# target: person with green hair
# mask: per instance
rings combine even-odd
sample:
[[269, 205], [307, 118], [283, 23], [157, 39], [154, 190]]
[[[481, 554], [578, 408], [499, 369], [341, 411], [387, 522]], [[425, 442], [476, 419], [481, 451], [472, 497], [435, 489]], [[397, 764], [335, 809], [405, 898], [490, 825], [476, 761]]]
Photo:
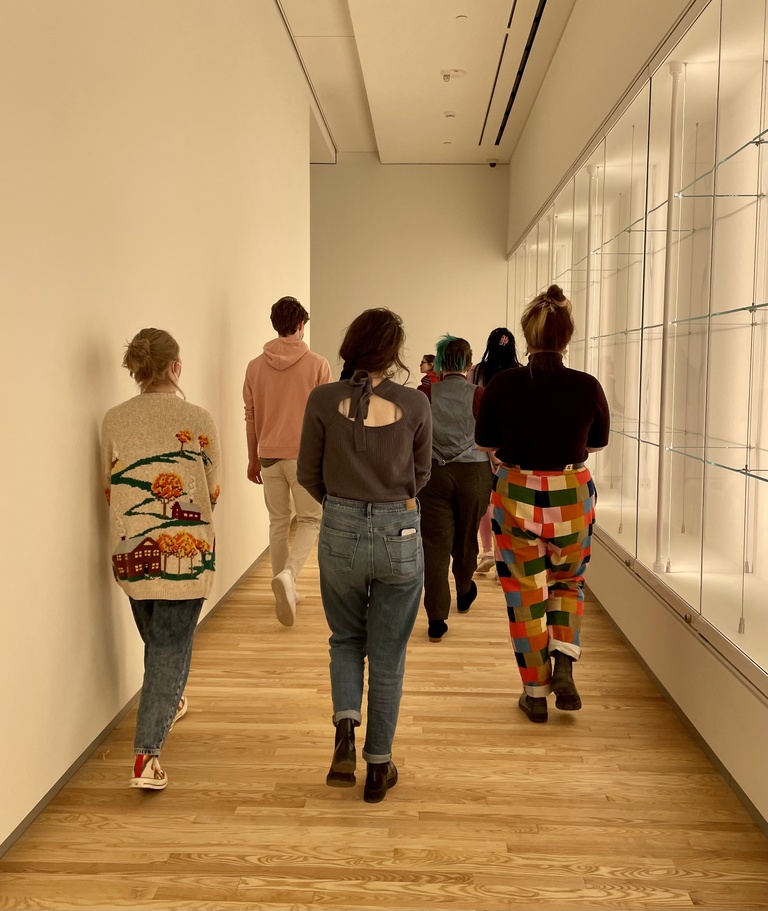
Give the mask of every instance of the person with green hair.
[[433, 433], [432, 446], [432, 469], [430, 479], [420, 494], [425, 567], [424, 602], [428, 618], [428, 637], [431, 642], [440, 642], [447, 631], [451, 600], [449, 568], [454, 577], [458, 613], [467, 613], [477, 596], [477, 585], [472, 579], [477, 567], [479, 522], [487, 509], [492, 485], [492, 473], [486, 453], [479, 451], [474, 442], [475, 418], [483, 390], [467, 381], [467, 373], [472, 366], [472, 350], [467, 340], [446, 334], [437, 342], [434, 370], [441, 375], [441, 382], [421, 391], [431, 400]]

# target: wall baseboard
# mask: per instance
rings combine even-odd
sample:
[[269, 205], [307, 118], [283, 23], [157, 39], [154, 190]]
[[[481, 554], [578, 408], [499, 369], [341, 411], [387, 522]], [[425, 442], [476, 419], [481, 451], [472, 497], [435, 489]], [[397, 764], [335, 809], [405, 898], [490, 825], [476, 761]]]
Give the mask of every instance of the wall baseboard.
[[[2, 858], [82, 766], [99, 748], [114, 729], [132, 709], [140, 696], [139, 689], [72, 764], [36, 805], [0, 845], [0, 858]], [[264, 558], [268, 552], [266, 548], [197, 624], [196, 634], [209, 619], [218, 611], [244, 580]]]

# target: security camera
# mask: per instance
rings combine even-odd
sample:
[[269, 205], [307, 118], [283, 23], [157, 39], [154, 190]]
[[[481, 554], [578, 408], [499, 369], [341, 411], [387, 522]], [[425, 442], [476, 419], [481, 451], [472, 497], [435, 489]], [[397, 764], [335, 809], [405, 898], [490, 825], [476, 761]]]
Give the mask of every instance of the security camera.
[[498, 159], [488, 159], [487, 162], [490, 168], [494, 168], [498, 165], [499, 161]]

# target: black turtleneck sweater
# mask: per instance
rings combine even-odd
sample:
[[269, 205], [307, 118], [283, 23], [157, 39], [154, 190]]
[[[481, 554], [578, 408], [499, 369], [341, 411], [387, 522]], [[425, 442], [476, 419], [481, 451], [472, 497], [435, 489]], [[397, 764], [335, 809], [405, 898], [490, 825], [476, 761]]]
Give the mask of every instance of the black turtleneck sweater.
[[560, 362], [547, 369], [527, 366], [509, 369], [497, 374], [486, 388], [480, 404], [475, 431], [475, 440], [480, 447], [495, 447], [497, 458], [503, 462], [534, 470], [558, 470], [567, 464], [587, 460], [587, 448], [598, 449], [607, 445], [609, 437], [609, 412], [606, 397], [598, 380], [590, 374], [564, 367]]

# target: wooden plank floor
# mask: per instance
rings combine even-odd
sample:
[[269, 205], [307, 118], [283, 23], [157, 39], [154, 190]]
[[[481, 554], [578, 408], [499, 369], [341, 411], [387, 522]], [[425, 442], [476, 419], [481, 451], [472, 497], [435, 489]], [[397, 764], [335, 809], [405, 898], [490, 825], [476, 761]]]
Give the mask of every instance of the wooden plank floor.
[[580, 713], [560, 713], [551, 706], [548, 725], [531, 725], [516, 707], [520, 687], [508, 640], [501, 591], [491, 578], [479, 577], [480, 596], [467, 616], [453, 615], [443, 643], [428, 643], [423, 613], [411, 639], [395, 754], [401, 781], [380, 805], [362, 801], [362, 774], [355, 789], [333, 790], [323, 784], [332, 746], [326, 627], [319, 597], [315, 560], [299, 580], [302, 597], [296, 627], [283, 629], [274, 618], [267, 563], [263, 563], [199, 632], [188, 689], [191, 710], [170, 736], [162, 757], [171, 782], [165, 793], [141, 793], [128, 788], [135, 713], [131, 713], [0, 862], [0, 907], [23, 909], [451, 909], [467, 911], [506, 909], [768, 909], [768, 842], [629, 653], [595, 604], [586, 605], [583, 659], [576, 672], [585, 706]]

